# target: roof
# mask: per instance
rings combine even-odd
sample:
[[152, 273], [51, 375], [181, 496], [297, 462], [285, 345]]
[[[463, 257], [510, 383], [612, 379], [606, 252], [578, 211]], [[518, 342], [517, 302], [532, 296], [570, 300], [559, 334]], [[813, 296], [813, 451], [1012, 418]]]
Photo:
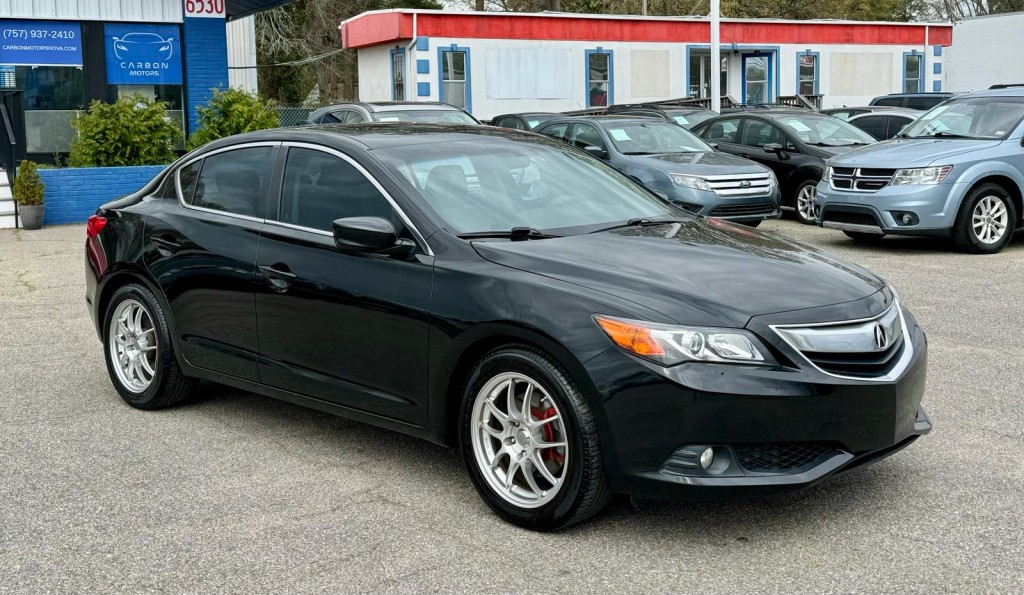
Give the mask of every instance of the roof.
[[225, 11], [229, 19], [236, 19], [244, 17], [289, 3], [293, 0], [226, 0], [225, 5]]
[[[343, 46], [350, 49], [393, 43], [417, 37], [505, 39], [684, 43], [710, 43], [710, 20], [706, 17], [665, 17], [626, 15], [603, 15], [568, 13], [518, 13], [394, 9], [366, 12], [341, 22]], [[948, 46], [952, 44], [952, 24], [821, 20], [737, 19], [721, 19], [721, 41], [726, 48], [733, 44], [883, 44], [924, 46], [927, 38], [929, 44]]]
[[954, 97], [956, 98], [969, 97], [998, 97], [1002, 96], [1011, 97], [1024, 97], [1024, 87], [1015, 86], [999, 89], [988, 89], [974, 92], [967, 94], [959, 94]]
[[540, 144], [561, 144], [546, 137], [516, 130], [490, 126], [423, 123], [361, 123], [357, 124], [338, 124], [312, 125], [270, 129], [226, 137], [203, 147], [204, 151], [231, 145], [262, 140], [319, 142], [329, 144], [357, 143], [371, 150], [391, 147], [473, 141], [483, 141], [496, 138], [503, 138]]

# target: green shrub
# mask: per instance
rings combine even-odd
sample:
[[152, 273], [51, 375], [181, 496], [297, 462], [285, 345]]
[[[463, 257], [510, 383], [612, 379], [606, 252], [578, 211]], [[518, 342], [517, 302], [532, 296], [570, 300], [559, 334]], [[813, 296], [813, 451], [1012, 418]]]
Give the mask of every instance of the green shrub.
[[214, 89], [213, 96], [207, 105], [197, 108], [199, 119], [199, 129], [190, 136], [188, 143], [189, 150], [195, 148], [217, 139], [237, 134], [278, 127], [279, 123], [278, 114], [272, 107], [272, 103], [264, 103], [257, 97], [238, 89], [229, 89], [225, 91]]
[[181, 135], [178, 123], [166, 117], [167, 103], [149, 99], [140, 94], [120, 97], [116, 102], [108, 104], [96, 100], [91, 103], [87, 113], [71, 122], [78, 134], [72, 145], [68, 165], [72, 167], [154, 165], [169, 163], [175, 159], [174, 145]]
[[37, 166], [33, 161], [22, 161], [17, 171], [17, 176], [13, 188], [13, 195], [15, 200], [21, 205], [39, 205], [43, 203], [45, 186], [38, 175]]

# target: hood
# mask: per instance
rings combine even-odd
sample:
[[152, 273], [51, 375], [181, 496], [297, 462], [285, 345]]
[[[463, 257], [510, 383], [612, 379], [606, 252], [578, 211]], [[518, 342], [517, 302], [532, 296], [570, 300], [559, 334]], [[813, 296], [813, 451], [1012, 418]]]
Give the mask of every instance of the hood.
[[1000, 141], [965, 139], [901, 138], [859, 148], [831, 161], [829, 165], [845, 167], [893, 168], [922, 167], [932, 165], [946, 165], [952, 157], [967, 153], [991, 148], [998, 145]]
[[576, 236], [530, 241], [479, 241], [472, 243], [478, 254], [491, 262], [598, 290], [645, 306], [681, 324], [743, 327], [752, 316], [828, 306], [863, 299], [885, 287], [881, 279], [862, 268], [791, 240], [713, 219], [695, 219], [690, 221], [643, 227], [630, 227]]
[[669, 173], [675, 173], [707, 176], [732, 173], [759, 173], [767, 171], [767, 168], [747, 159], [719, 152], [683, 152], [681, 153], [669, 153], [650, 155], [633, 155], [625, 157], [636, 163]]

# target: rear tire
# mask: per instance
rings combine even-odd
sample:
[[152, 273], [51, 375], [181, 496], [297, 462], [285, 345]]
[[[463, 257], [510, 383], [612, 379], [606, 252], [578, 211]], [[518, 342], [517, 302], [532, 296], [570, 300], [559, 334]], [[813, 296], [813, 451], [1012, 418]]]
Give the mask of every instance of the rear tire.
[[133, 407], [149, 410], [171, 406], [183, 401], [193, 392], [196, 382], [182, 373], [175, 356], [166, 319], [158, 301], [146, 287], [136, 284], [129, 284], [117, 289], [110, 300], [103, 318], [103, 340], [106, 364], [112, 383], [123, 400]]
[[973, 188], [967, 195], [962, 203], [952, 231], [952, 240], [959, 251], [976, 254], [992, 254], [1001, 251], [1011, 240], [1018, 221], [1014, 203], [1005, 189], [998, 184], [986, 183]]
[[793, 204], [796, 219], [803, 224], [812, 225], [816, 224], [816, 208], [814, 204], [814, 200], [816, 196], [817, 181], [807, 180], [798, 185], [794, 192]]
[[880, 243], [886, 235], [882, 234], [876, 234], [848, 231], [842, 232], [857, 243], [867, 245], [876, 245]]
[[596, 420], [580, 390], [561, 365], [542, 351], [528, 345], [511, 345], [491, 351], [475, 367], [464, 390], [460, 421], [460, 445], [469, 475], [484, 501], [504, 520], [528, 529], [544, 531], [564, 528], [593, 516], [606, 506], [611, 496], [606, 482]]

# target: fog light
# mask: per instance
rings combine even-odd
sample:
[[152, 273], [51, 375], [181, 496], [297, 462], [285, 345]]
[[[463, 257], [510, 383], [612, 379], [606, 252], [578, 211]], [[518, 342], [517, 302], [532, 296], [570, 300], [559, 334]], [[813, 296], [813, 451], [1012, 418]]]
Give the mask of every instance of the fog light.
[[706, 470], [710, 468], [714, 461], [714, 449], [710, 447], [705, 449], [702, 453], [700, 457], [700, 464], [702, 468]]
[[903, 226], [912, 226], [918, 224], [919, 220], [916, 214], [912, 212], [894, 211], [891, 214], [898, 225]]

